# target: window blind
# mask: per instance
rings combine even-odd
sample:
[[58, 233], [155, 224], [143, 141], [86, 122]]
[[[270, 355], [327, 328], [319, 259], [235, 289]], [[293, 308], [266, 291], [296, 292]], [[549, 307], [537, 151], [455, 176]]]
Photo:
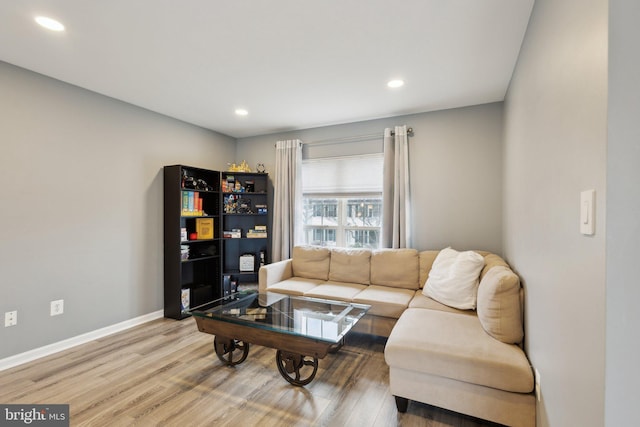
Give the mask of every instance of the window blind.
[[362, 155], [302, 160], [302, 189], [304, 194], [345, 194], [382, 193], [383, 163], [383, 153]]

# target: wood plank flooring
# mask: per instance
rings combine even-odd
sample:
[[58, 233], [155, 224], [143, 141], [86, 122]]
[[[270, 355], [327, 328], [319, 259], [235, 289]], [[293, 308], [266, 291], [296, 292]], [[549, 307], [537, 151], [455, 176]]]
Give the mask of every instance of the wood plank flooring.
[[0, 403], [46, 404], [63, 403], [70, 404], [71, 426], [275, 426], [380, 426], [479, 427], [496, 425], [412, 401], [406, 414], [398, 414], [388, 387], [388, 370], [383, 353], [385, 339], [363, 334], [351, 334], [340, 351], [320, 360], [316, 378], [306, 387], [293, 387], [279, 375], [275, 361], [275, 350], [253, 345], [245, 362], [235, 367], [225, 367], [213, 353], [213, 336], [198, 332], [193, 318], [180, 321], [160, 319], [8, 370], [0, 371]]

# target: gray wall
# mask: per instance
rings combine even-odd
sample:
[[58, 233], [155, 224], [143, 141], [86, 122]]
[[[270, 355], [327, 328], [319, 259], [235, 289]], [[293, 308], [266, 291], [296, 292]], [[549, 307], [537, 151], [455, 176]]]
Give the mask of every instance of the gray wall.
[[[462, 108], [391, 118], [239, 139], [236, 157], [237, 161], [246, 160], [253, 168], [257, 162], [264, 162], [268, 171], [273, 173], [275, 164], [275, 141], [300, 138], [304, 142], [309, 142], [373, 134], [382, 134], [385, 127], [406, 124], [414, 129], [414, 136], [410, 138], [410, 163], [414, 225], [413, 223], [414, 246], [418, 249], [439, 249], [450, 245], [458, 249], [484, 249], [500, 254], [502, 250], [502, 102]], [[335, 155], [348, 155], [353, 144], [344, 143], [330, 146]], [[373, 142], [378, 147], [382, 146], [377, 142]]]
[[[223, 168], [235, 156], [235, 140], [0, 62], [0, 124], [2, 135], [0, 146], [0, 237], [0, 313], [18, 310], [18, 325], [10, 328], [0, 327], [0, 359], [162, 309], [162, 165], [180, 163], [207, 168]], [[64, 315], [49, 317], [49, 302], [57, 299], [65, 299]]]
[[638, 334], [640, 315], [637, 304], [640, 299], [640, 266], [636, 254], [640, 245], [640, 149], [640, 124], [637, 117], [640, 107], [640, 54], [637, 48], [640, 32], [637, 21], [640, 14], [640, 4], [623, 0], [609, 0], [609, 106], [607, 172], [607, 263], [606, 380], [605, 415], [606, 425], [612, 427], [630, 425], [637, 422], [638, 414], [640, 371], [638, 364], [640, 349]]
[[[505, 102], [504, 161], [504, 250], [506, 258], [523, 279], [526, 291], [526, 346], [531, 361], [541, 374], [542, 401], [538, 406], [538, 426], [602, 426], [604, 422], [605, 301], [605, 239], [607, 107], [607, 0], [538, 0], [535, 4], [518, 62]], [[579, 197], [581, 190], [596, 189], [596, 234], [588, 237], [579, 233]]]

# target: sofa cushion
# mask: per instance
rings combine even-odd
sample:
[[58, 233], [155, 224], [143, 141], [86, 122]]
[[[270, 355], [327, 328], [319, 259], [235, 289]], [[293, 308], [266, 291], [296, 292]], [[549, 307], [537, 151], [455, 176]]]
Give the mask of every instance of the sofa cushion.
[[294, 277], [274, 284], [268, 287], [268, 291], [298, 296], [302, 296], [305, 292], [309, 291], [319, 285], [325, 283], [323, 280], [302, 278], [298, 277]]
[[531, 367], [523, 350], [516, 345], [504, 343], [493, 338], [485, 332], [476, 316], [463, 316], [453, 313], [415, 308], [408, 308], [398, 320], [388, 339], [385, 349], [385, 359], [388, 365], [405, 369], [512, 392], [527, 393], [533, 391], [533, 377]]
[[477, 307], [477, 313], [481, 324], [486, 332], [496, 339], [506, 343], [520, 343], [524, 337], [520, 299], [520, 286], [519, 277], [507, 267], [499, 265], [490, 269], [483, 277], [478, 288]]
[[471, 310], [462, 310], [451, 307], [441, 303], [431, 298], [424, 295], [422, 290], [417, 290], [409, 304], [408, 308], [419, 308], [426, 309], [443, 311], [465, 315], [476, 316], [476, 312]]
[[434, 262], [429, 274], [424, 290], [424, 294], [442, 303], [458, 309], [475, 309], [480, 272], [485, 264], [484, 257], [473, 251], [459, 252], [451, 248], [447, 248], [440, 251]]
[[371, 260], [371, 284], [399, 288], [412, 289], [414, 290], [419, 288], [419, 259], [417, 250], [413, 249], [381, 249], [372, 251]]
[[366, 285], [370, 285], [370, 265], [371, 251], [367, 249], [350, 249], [336, 248], [331, 250], [329, 276], [329, 280], [341, 282], [358, 283]]
[[413, 290], [373, 285], [367, 287], [359, 293], [353, 298], [353, 302], [372, 305], [367, 314], [374, 315], [394, 318], [398, 318], [408, 306], [414, 294]]
[[293, 248], [292, 265], [293, 275], [298, 277], [322, 280], [328, 280], [330, 260], [330, 250], [324, 247], [306, 246], [297, 246]]
[[419, 284], [421, 288], [423, 287], [426, 282], [428, 278], [429, 273], [436, 258], [439, 252], [438, 250], [430, 250], [426, 251], [421, 251], [419, 254]]
[[328, 281], [304, 293], [304, 296], [309, 297], [330, 299], [335, 300], [351, 302], [355, 295], [359, 293], [368, 286], [356, 283], [334, 282]]
[[485, 260], [485, 265], [482, 270], [480, 274], [480, 279], [482, 279], [487, 272], [491, 269], [496, 266], [500, 266], [509, 267], [505, 260], [496, 254], [488, 253], [489, 254], [483, 255]]

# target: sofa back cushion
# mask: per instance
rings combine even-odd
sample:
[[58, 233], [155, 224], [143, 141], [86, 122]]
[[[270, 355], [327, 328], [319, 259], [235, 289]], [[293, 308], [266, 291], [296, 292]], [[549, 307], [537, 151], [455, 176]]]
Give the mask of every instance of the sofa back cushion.
[[373, 251], [371, 257], [371, 285], [378, 285], [417, 290], [419, 287], [419, 260], [418, 251], [414, 249], [379, 249]]
[[506, 261], [498, 255], [491, 253], [486, 253], [478, 252], [483, 254], [485, 261], [485, 265], [483, 269], [480, 274], [481, 281], [489, 270], [496, 266], [501, 266], [505, 267], [510, 268]]
[[423, 287], [427, 280], [428, 276], [433, 264], [439, 252], [438, 250], [428, 250], [426, 251], [421, 251], [419, 254], [419, 283], [420, 287]]
[[477, 299], [477, 314], [483, 329], [494, 338], [507, 344], [518, 344], [524, 339], [519, 277], [507, 266], [501, 265], [495, 265], [486, 272], [479, 285]]
[[367, 249], [357, 249], [335, 248], [331, 250], [329, 276], [329, 280], [333, 281], [353, 283], [368, 285], [370, 284], [370, 267], [371, 251]]
[[292, 270], [293, 276], [312, 279], [324, 280], [328, 280], [330, 261], [330, 250], [324, 247], [306, 246], [297, 246], [293, 248], [292, 265]]

